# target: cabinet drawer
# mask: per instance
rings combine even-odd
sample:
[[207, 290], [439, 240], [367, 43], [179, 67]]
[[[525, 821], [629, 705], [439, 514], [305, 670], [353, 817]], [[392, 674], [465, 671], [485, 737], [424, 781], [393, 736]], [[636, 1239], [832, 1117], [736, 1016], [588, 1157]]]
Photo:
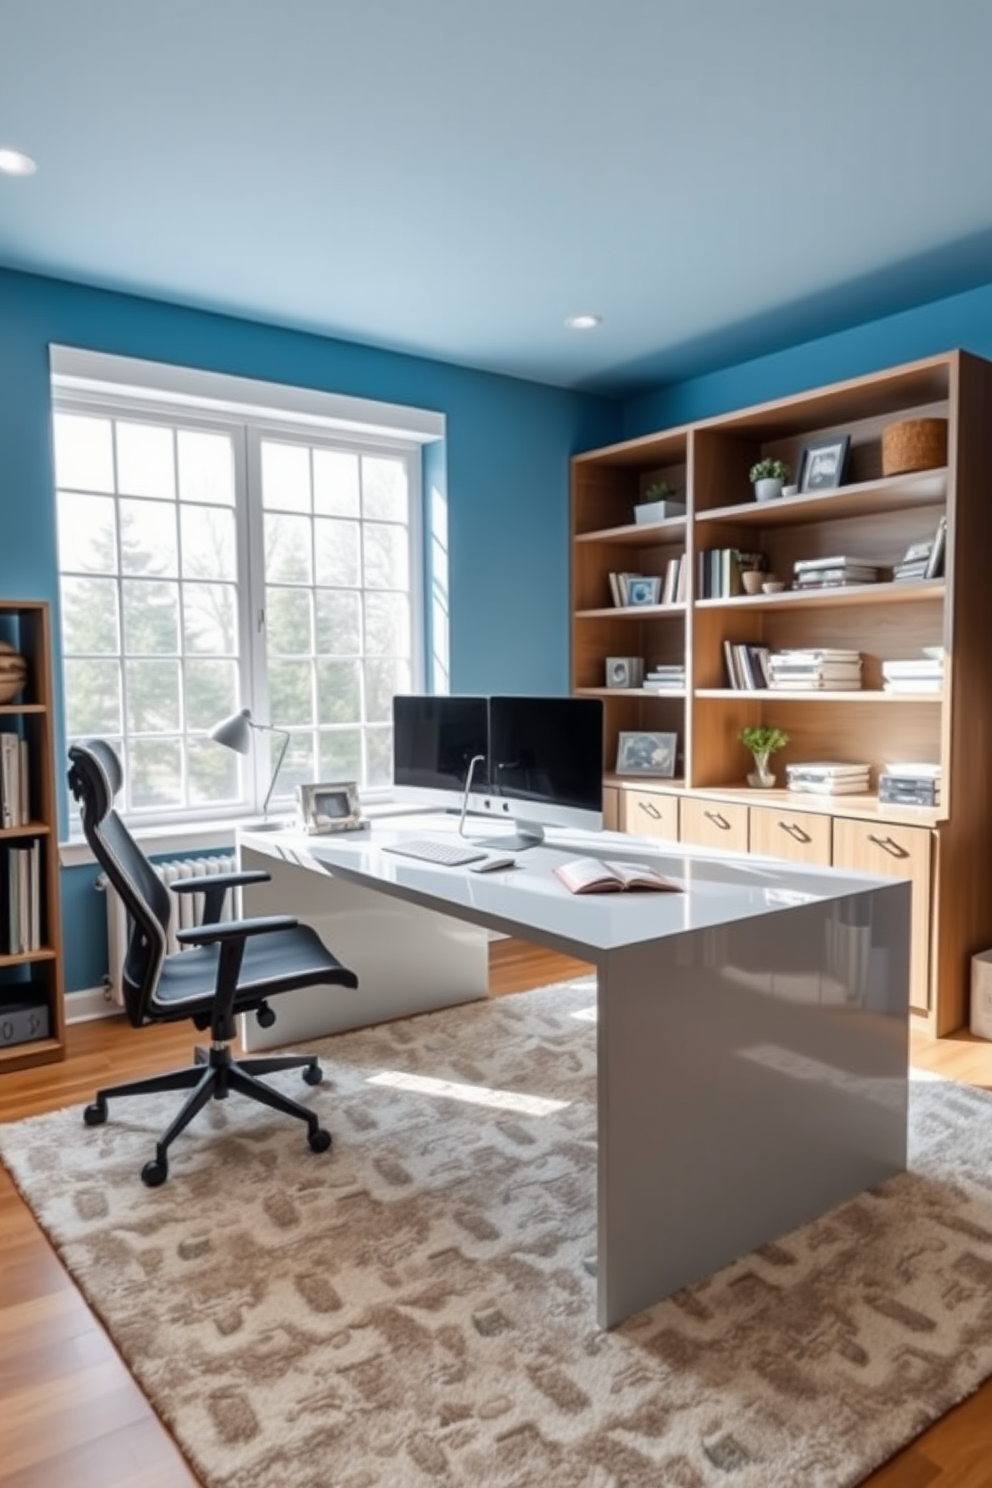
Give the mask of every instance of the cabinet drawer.
[[912, 885], [910, 976], [910, 1004], [916, 1011], [927, 1012], [930, 1005], [930, 945], [932, 833], [928, 828], [899, 826], [837, 817], [833, 825], [833, 866], [855, 871], [909, 879]]
[[677, 797], [643, 790], [624, 790], [622, 794], [622, 830], [633, 834], [646, 835], [675, 841], [679, 841], [679, 802]]
[[681, 800], [680, 819], [680, 841], [743, 852], [748, 851], [748, 806], [741, 804], [687, 796]]
[[831, 818], [823, 814], [770, 807], [749, 807], [749, 851], [790, 859], [802, 862], [829, 866], [831, 862]]

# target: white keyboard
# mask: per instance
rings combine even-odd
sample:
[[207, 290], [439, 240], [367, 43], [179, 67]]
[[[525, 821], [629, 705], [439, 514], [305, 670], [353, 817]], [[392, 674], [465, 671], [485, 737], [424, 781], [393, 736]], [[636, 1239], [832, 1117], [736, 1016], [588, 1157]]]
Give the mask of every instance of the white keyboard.
[[424, 861], [447, 866], [457, 866], [480, 860], [488, 856], [487, 850], [466, 844], [432, 839], [411, 839], [400, 843], [384, 845], [383, 850]]

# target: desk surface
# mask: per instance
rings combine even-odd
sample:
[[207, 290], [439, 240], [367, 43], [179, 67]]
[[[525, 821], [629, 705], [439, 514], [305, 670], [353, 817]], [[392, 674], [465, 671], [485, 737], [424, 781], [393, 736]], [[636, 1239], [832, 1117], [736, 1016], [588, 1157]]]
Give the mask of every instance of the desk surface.
[[[464, 916], [477, 924], [508, 933], [535, 932], [550, 944], [587, 960], [615, 949], [776, 913], [801, 905], [834, 901], [890, 881], [834, 869], [815, 869], [787, 861], [656, 841], [626, 834], [550, 831], [544, 844], [519, 852], [514, 868], [482, 874], [471, 873], [466, 866], [442, 866], [392, 854], [382, 848], [405, 837], [458, 838], [456, 817], [420, 814], [379, 820], [359, 831], [312, 836], [293, 830], [241, 833], [240, 841], [269, 855], [327, 870], [409, 900]], [[551, 873], [554, 866], [579, 856], [649, 863], [684, 887], [677, 893], [631, 892], [574, 895]], [[495, 844], [491, 824], [485, 823], [475, 835]], [[474, 841], [470, 824], [465, 839]]]

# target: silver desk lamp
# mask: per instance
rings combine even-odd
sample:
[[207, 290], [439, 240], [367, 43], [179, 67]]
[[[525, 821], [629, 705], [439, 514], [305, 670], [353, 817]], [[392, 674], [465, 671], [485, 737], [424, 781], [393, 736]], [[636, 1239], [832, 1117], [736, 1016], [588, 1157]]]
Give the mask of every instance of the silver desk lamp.
[[281, 744], [262, 808], [263, 816], [267, 816], [268, 807], [289, 741], [289, 734], [286, 730], [253, 721], [250, 709], [245, 708], [217, 723], [209, 732], [209, 738], [245, 756], [250, 750], [253, 730], [270, 732], [281, 736]]

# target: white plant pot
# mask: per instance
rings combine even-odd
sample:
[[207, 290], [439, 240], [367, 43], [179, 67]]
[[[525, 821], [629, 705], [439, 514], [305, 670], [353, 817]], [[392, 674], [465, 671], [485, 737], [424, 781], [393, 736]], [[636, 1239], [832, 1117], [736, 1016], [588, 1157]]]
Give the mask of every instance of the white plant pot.
[[782, 496], [783, 481], [779, 478], [770, 477], [757, 480], [754, 484], [754, 488], [756, 500], [760, 502], [778, 498]]

